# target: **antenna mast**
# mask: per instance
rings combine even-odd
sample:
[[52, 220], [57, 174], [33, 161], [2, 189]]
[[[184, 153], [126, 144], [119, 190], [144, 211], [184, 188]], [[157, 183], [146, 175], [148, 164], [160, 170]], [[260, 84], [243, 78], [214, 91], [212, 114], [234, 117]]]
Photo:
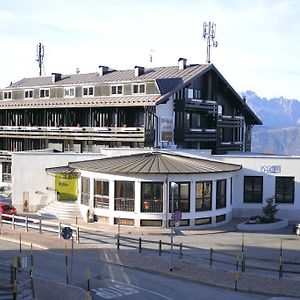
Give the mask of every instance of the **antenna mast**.
[[38, 62], [39, 68], [39, 76], [42, 76], [42, 69], [44, 65], [43, 66], [44, 52], [44, 44], [43, 46], [40, 42], [37, 46], [36, 54], [37, 58], [36, 61]]
[[210, 49], [213, 45], [213, 47], [217, 47], [218, 45], [217, 41], [214, 40], [215, 36], [216, 28], [216, 24], [212, 22], [207, 22], [209, 23], [204, 22], [203, 25], [203, 38], [206, 39], [207, 39], [207, 57], [206, 62], [209, 63], [210, 63]]

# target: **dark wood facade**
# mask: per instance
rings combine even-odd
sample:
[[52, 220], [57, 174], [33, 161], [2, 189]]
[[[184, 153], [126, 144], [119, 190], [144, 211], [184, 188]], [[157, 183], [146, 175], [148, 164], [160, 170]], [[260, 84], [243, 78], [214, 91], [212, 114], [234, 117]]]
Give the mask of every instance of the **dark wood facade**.
[[[169, 67], [145, 70], [137, 76], [128, 71], [114, 71], [102, 76], [98, 74], [82, 74], [66, 76], [58, 76], [60, 80], [56, 82], [46, 78], [23, 79], [0, 92], [0, 119], [0, 151], [19, 151], [50, 148], [62, 151], [71, 150], [82, 152], [88, 151], [99, 152], [100, 147], [161, 147], [160, 140], [158, 107], [173, 100], [173, 110], [168, 114], [174, 118], [174, 144], [180, 148], [210, 149], [215, 153], [224, 153], [228, 151], [249, 151], [251, 147], [251, 126], [261, 123], [243, 101], [222, 76], [213, 65], [193, 65], [179, 69], [175, 67]], [[73, 97], [65, 96], [66, 88], [73, 88]]]

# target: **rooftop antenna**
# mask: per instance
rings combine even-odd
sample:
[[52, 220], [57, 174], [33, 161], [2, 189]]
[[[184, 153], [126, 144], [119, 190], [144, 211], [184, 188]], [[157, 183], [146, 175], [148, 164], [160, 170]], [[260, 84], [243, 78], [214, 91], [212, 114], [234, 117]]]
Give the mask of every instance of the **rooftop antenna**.
[[210, 63], [210, 49], [213, 45], [213, 47], [217, 47], [218, 45], [217, 41], [214, 40], [215, 36], [216, 28], [216, 24], [212, 22], [207, 22], [209, 23], [204, 22], [203, 25], [203, 38], [206, 39], [207, 39], [207, 56], [206, 63]]
[[40, 42], [37, 46], [36, 53], [37, 58], [36, 61], [38, 62], [39, 66], [39, 76], [42, 76], [42, 68], [44, 67], [43, 63], [44, 55], [44, 44], [43, 46]]
[[149, 54], [150, 65], [152, 65], [153, 61], [153, 55], [155, 51], [154, 49], [150, 49]]

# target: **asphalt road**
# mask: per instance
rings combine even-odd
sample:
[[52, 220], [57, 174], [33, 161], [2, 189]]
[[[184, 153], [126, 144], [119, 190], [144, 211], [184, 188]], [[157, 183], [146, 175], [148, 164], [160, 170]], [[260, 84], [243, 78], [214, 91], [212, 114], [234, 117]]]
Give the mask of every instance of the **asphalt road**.
[[[208, 299], [212, 300], [217, 299], [247, 300], [248, 299], [272, 299], [269, 297], [260, 295], [248, 294], [231, 291], [173, 278], [140, 271], [101, 262], [97, 257], [97, 249], [91, 250], [90, 248], [87, 252], [74, 252], [72, 276], [71, 275], [71, 254], [68, 252], [68, 278], [71, 283], [82, 288], [86, 289], [87, 285], [87, 267], [90, 271], [90, 283], [93, 299], [131, 299], [135, 300], [146, 299], [170, 299]], [[66, 278], [65, 256], [64, 251], [57, 250], [55, 251], [35, 250], [33, 254], [34, 258], [34, 272], [35, 276], [56, 281], [62, 283], [66, 283]], [[15, 255], [19, 255], [19, 245], [13, 243], [1, 241], [0, 246], [0, 262], [10, 263]], [[23, 245], [22, 252], [23, 255], [29, 255], [29, 250]]]

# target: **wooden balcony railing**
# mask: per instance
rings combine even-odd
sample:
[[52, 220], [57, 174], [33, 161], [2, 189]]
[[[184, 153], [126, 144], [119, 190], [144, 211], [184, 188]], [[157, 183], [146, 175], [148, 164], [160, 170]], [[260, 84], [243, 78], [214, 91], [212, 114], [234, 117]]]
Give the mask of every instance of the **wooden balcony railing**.
[[145, 138], [144, 127], [45, 127], [15, 126], [0, 126], [0, 137], [24, 138], [45, 139], [63, 139], [86, 140], [113, 141], [143, 142], [144, 142]]
[[217, 130], [215, 129], [208, 129], [194, 128], [190, 128], [185, 131], [185, 140], [188, 141], [216, 141], [217, 137]]
[[244, 124], [244, 117], [242, 116], [232, 116], [221, 115], [217, 117], [219, 118], [218, 119], [217, 126], [220, 127], [242, 127]]
[[215, 101], [199, 99], [186, 99], [185, 102], [185, 107], [187, 111], [191, 110], [195, 110], [206, 111], [210, 113], [215, 114], [217, 113], [217, 102]]

